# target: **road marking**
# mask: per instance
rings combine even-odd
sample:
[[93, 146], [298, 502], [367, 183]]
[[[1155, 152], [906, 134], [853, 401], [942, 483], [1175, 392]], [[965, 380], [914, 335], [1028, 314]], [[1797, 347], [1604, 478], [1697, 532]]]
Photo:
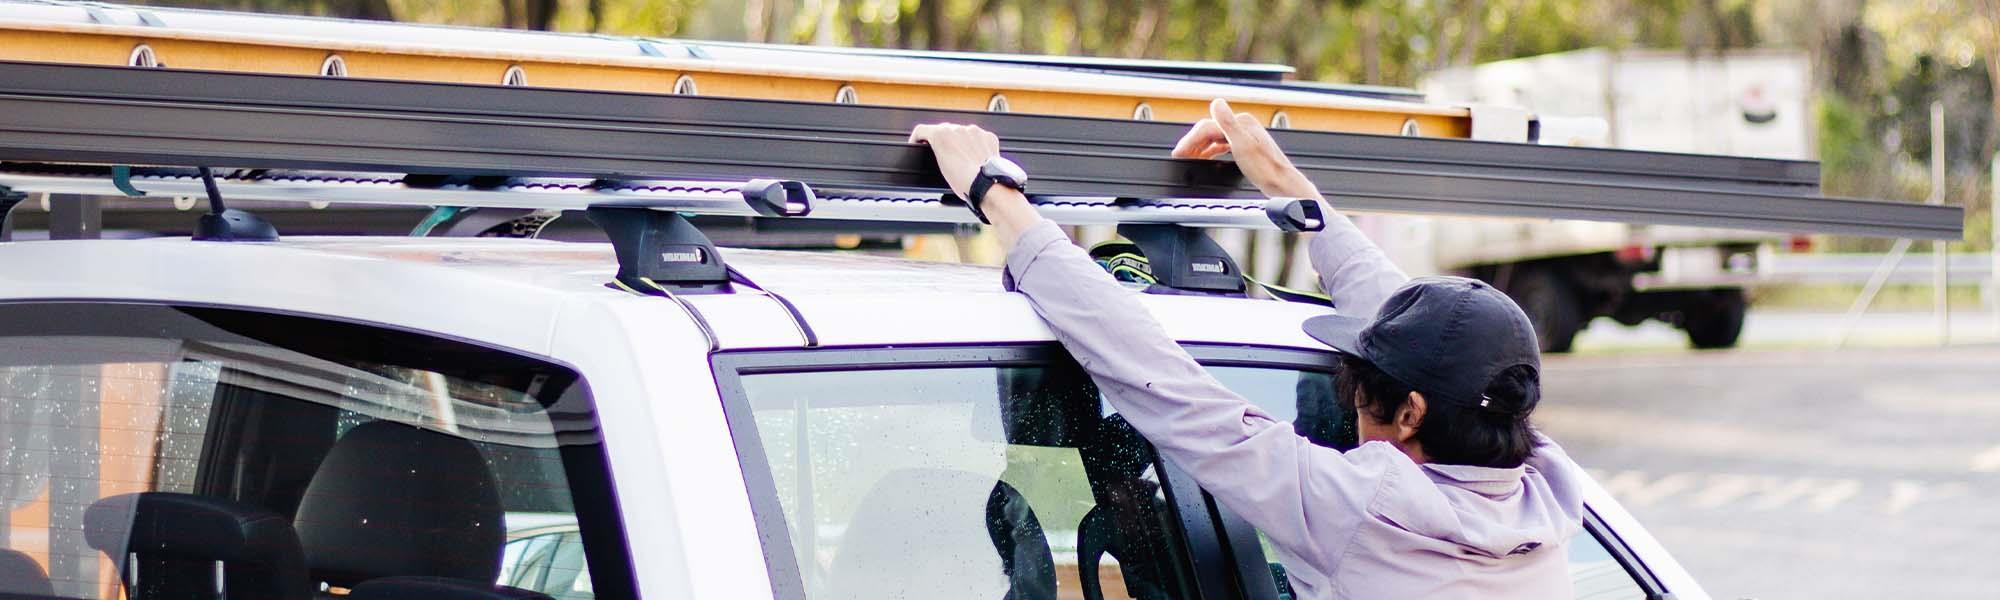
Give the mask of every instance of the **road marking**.
[[1748, 507], [1752, 510], [1766, 511], [1782, 508], [1804, 497], [1808, 509], [1818, 512], [1827, 512], [1859, 493], [1862, 483], [1852, 479], [1841, 479], [1827, 480], [1809, 477], [1771, 482]]
[[1767, 487], [1775, 487], [1775, 478], [1729, 474], [1712, 474], [1705, 478], [1705, 486], [1693, 496], [1690, 505], [1697, 508], [1709, 509], [1720, 508]]
[[1937, 484], [1907, 480], [1896, 480], [1891, 483], [1890, 493], [1883, 507], [1884, 514], [1893, 516], [1904, 513], [1921, 500], [1926, 501], [1936, 501], [1967, 495], [1968, 487], [1962, 483], [1952, 482]]
[[1994, 446], [1973, 456], [1970, 462], [1970, 469], [1975, 472], [2000, 472], [2000, 446]]
[[1633, 470], [1625, 470], [1617, 473], [1608, 478], [1599, 477], [1601, 485], [1605, 490], [1625, 503], [1638, 506], [1650, 506], [1665, 497], [1692, 487], [1698, 478], [1697, 474], [1684, 472], [1669, 474], [1648, 483], [1645, 472]]
[[[1862, 494], [1864, 481], [1846, 478], [1788, 477], [1735, 473], [1677, 472], [1654, 478], [1644, 471], [1628, 470], [1609, 472], [1596, 469], [1585, 470], [1607, 492], [1626, 505], [1643, 507], [1659, 505], [1672, 496], [1673, 501], [1666, 503], [1707, 510], [1738, 508], [1751, 511], [1768, 511], [1788, 509], [1825, 513], [1833, 511]], [[1878, 507], [1882, 514], [1892, 516], [1907, 514], [1915, 506], [1972, 496], [1972, 487], [1963, 481], [1930, 482], [1899, 479], [1887, 481], [1886, 491], [1870, 495], [1882, 499]]]

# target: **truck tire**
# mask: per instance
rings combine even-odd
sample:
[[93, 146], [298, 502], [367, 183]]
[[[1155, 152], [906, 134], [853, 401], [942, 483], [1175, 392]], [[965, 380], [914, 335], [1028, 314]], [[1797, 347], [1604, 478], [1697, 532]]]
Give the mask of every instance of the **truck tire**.
[[1720, 289], [1693, 295], [1682, 309], [1682, 325], [1688, 335], [1692, 347], [1699, 349], [1720, 349], [1734, 347], [1737, 343], [1744, 323], [1748, 302], [1743, 289]]
[[1534, 326], [1541, 351], [1545, 353], [1565, 353], [1571, 350], [1574, 338], [1581, 328], [1584, 321], [1579, 299], [1574, 289], [1557, 269], [1545, 266], [1519, 268], [1509, 279], [1505, 290], [1525, 312]]

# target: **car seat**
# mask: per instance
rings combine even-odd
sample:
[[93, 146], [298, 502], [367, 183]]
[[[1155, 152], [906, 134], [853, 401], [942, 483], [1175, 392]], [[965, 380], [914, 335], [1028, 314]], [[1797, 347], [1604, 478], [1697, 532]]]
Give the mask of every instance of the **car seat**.
[[466, 439], [395, 422], [373, 421], [356, 426], [337, 441], [317, 469], [300, 502], [295, 523], [312, 581], [350, 589], [372, 579], [396, 576], [429, 576], [491, 584], [498, 576], [505, 533], [504, 516], [496, 478], [479, 450]]
[[1056, 600], [1057, 588], [1053, 555], [1043, 528], [1025, 497], [1015, 488], [1004, 481], [998, 481], [994, 485], [987, 502], [986, 525], [991, 542], [1002, 561], [1003, 572], [1008, 576], [1010, 589], [1004, 600]]
[[1082, 593], [1087, 600], [1104, 599], [1098, 568], [1104, 555], [1115, 557], [1129, 596], [1141, 600], [1162, 600], [1175, 597], [1178, 563], [1175, 552], [1169, 547], [1166, 521], [1171, 513], [1165, 502], [1158, 497], [1160, 485], [1145, 475], [1157, 462], [1157, 453], [1121, 415], [1113, 414], [1099, 420], [1094, 427], [1084, 430], [1079, 449], [1096, 503], [1078, 523], [1077, 547]]
[[[84, 514], [86, 542], [121, 566], [120, 575], [130, 599], [213, 598], [220, 589], [228, 599], [300, 600], [312, 597], [312, 587], [306, 575], [299, 541], [289, 521], [273, 511], [229, 500], [181, 493], [147, 492], [106, 497], [90, 505]], [[217, 562], [223, 566], [222, 581], [216, 581]]]
[[[907, 469], [894, 471], [879, 479], [861, 501], [843, 533], [824, 586], [808, 594], [816, 598], [859, 599], [890, 598], [973, 598], [1035, 600], [1054, 597], [1053, 557], [1046, 538], [1028, 506], [1010, 486], [996, 486], [997, 478], [963, 471], [936, 469]], [[1003, 524], [993, 528], [988, 524], [996, 513]]]

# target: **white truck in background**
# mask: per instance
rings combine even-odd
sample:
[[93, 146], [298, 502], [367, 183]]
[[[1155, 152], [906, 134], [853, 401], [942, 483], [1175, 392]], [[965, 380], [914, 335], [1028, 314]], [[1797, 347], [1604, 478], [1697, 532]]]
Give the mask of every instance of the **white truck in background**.
[[[1726, 348], [1736, 344], [1748, 304], [1744, 286], [1760, 278], [1768, 256], [1782, 244], [1795, 251], [1810, 246], [1810, 238], [1731, 230], [1570, 221], [1371, 216], [1363, 224], [1411, 272], [1460, 273], [1488, 281], [1512, 295], [1535, 321], [1545, 352], [1568, 351], [1575, 335], [1597, 317], [1609, 317], [1630, 326], [1655, 318], [1685, 330], [1695, 348]], [[1810, 115], [1807, 106], [1811, 65], [1803, 53], [1787, 51], [1737, 51], [1693, 55], [1686, 52], [1589, 49], [1444, 70], [1427, 75], [1419, 87], [1431, 102], [1520, 107], [1537, 116], [1539, 143], [1796, 159], [1812, 159]]]

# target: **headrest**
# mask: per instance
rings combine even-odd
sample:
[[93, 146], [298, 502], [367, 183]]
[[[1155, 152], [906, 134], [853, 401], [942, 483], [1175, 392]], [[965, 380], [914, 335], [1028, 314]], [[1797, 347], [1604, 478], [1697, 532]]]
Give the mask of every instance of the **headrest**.
[[[150, 492], [107, 497], [92, 504], [85, 510], [85, 540], [91, 546], [123, 562], [132, 553], [147, 561], [223, 561], [233, 597], [284, 598], [308, 598], [312, 589], [305, 572], [299, 540], [288, 519], [270, 510], [225, 499], [169, 492]], [[213, 578], [213, 571], [201, 570], [198, 577], [206, 582]]]
[[354, 427], [334, 444], [303, 493], [295, 523], [313, 579], [346, 588], [368, 579], [391, 576], [430, 576], [486, 581], [497, 578], [505, 531], [497, 482], [481, 452], [468, 440], [391, 421], [374, 421]]
[[17, 595], [28, 597], [51, 597], [55, 595], [52, 583], [38, 562], [24, 553], [6, 549], [0, 549], [0, 596]]
[[297, 557], [299, 543], [289, 521], [272, 511], [224, 499], [168, 492], [148, 492], [107, 497], [90, 505], [85, 512], [86, 540], [93, 548], [110, 553], [138, 553], [151, 556], [264, 564], [288, 556]]
[[551, 600], [550, 596], [537, 592], [506, 586], [434, 577], [409, 576], [373, 579], [358, 585], [346, 596], [346, 600]]

